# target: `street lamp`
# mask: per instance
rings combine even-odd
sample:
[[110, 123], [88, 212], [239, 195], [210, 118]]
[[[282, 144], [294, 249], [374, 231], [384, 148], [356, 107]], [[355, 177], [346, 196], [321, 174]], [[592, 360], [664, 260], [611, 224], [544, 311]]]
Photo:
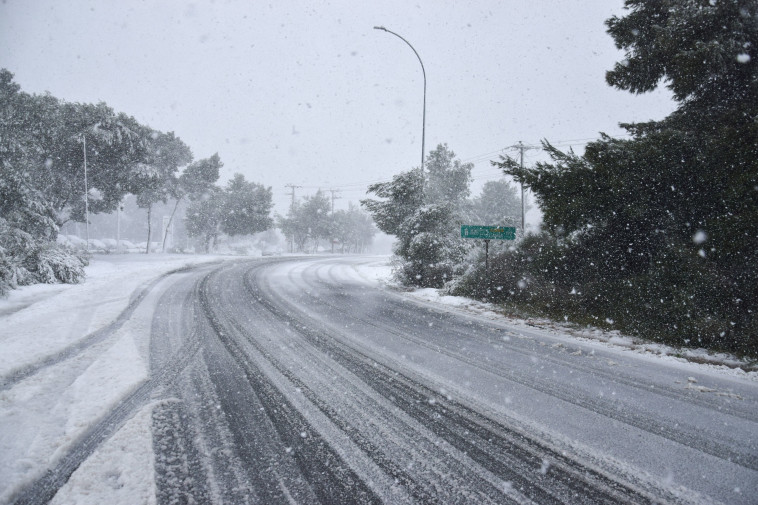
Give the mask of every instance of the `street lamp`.
[[86, 136], [83, 132], [82, 137], [83, 148], [84, 166], [84, 176], [85, 194], [84, 192], [85, 200], [85, 213], [86, 235], [86, 251], [89, 251], [89, 219], [88, 196], [87, 164], [86, 141]]
[[423, 63], [418, 53], [412, 45], [404, 38], [398, 34], [381, 26], [375, 26], [374, 29], [385, 31], [396, 36], [405, 42], [413, 51], [417, 57], [421, 65], [424, 81], [423, 109], [422, 132], [421, 164], [422, 178], [422, 184], [423, 182], [425, 151], [425, 128], [426, 106], [426, 76]]

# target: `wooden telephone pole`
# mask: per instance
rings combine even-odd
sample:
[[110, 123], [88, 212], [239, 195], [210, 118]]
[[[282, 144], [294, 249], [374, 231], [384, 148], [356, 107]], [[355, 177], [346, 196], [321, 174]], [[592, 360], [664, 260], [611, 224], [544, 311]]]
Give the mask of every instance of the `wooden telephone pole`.
[[[287, 184], [284, 186], [291, 189], [291, 201], [290, 212], [294, 211], [295, 203], [295, 188], [302, 188], [302, 186], [291, 184]], [[294, 237], [291, 237], [290, 240], [289, 252], [294, 254]]]
[[[536, 150], [540, 149], [539, 147], [526, 145], [520, 140], [516, 145], [509, 146], [508, 149], [515, 149], [519, 150], [520, 154], [520, 166], [523, 170], [524, 162], [524, 151], [532, 150]], [[520, 184], [521, 190], [521, 221], [522, 237], [525, 236], [525, 217], [526, 209], [525, 192], [523, 183]]]

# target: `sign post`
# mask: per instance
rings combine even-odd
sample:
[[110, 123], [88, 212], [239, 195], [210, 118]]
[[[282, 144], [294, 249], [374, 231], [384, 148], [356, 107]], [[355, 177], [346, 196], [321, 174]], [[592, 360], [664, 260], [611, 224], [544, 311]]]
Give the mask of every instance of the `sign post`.
[[461, 237], [465, 239], [477, 239], [484, 240], [485, 246], [485, 274], [489, 284], [489, 269], [488, 252], [490, 240], [515, 240], [516, 234], [516, 227], [493, 226], [471, 225], [461, 225]]

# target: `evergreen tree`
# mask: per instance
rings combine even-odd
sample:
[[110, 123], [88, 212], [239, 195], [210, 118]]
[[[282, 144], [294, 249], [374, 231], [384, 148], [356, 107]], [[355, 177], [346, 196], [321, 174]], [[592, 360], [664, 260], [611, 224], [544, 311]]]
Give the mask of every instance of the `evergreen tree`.
[[484, 184], [481, 194], [471, 202], [470, 215], [471, 224], [492, 225], [507, 225], [512, 226], [520, 222], [521, 204], [516, 188], [505, 179], [495, 181], [489, 181]]
[[[253, 234], [270, 229], [274, 225], [270, 213], [272, 205], [272, 190], [256, 183], [246, 181], [243, 175], [236, 173], [223, 189], [214, 185], [207, 188], [200, 197], [190, 201], [185, 220], [188, 234], [193, 237], [202, 237], [206, 253], [216, 248], [219, 236], [223, 233], [230, 236]], [[207, 172], [212, 174], [213, 170]]]
[[423, 175], [420, 170], [412, 170], [395, 175], [390, 182], [374, 184], [368, 187], [367, 193], [373, 193], [382, 200], [365, 199], [360, 202], [372, 216], [379, 229], [389, 235], [399, 236], [403, 225], [423, 204]]
[[314, 251], [318, 249], [318, 245], [321, 240], [330, 240], [333, 235], [333, 222], [330, 215], [331, 203], [329, 199], [323, 191], [319, 190], [315, 195], [307, 196], [300, 202], [296, 202], [290, 209], [286, 218], [279, 218], [279, 225], [285, 235], [294, 245], [296, 250], [306, 252], [308, 240], [313, 240]]
[[342, 252], [348, 252], [362, 253], [371, 242], [376, 232], [373, 221], [369, 215], [350, 202], [348, 210], [339, 210], [334, 213], [333, 226], [333, 235], [342, 244]]
[[614, 16], [607, 21], [608, 31], [618, 48], [626, 51], [626, 57], [607, 73], [606, 80], [612, 86], [635, 93], [649, 92], [664, 81], [682, 107], [681, 111], [689, 113], [699, 109], [717, 117], [731, 107], [751, 104], [755, 106], [757, 82], [755, 78], [758, 53], [758, 22], [757, 17], [758, 7], [754, 0], [671, 0], [665, 1], [625, 0], [625, 8], [631, 12], [621, 18]]
[[318, 190], [315, 195], [306, 196], [300, 209], [309, 229], [309, 236], [314, 242], [314, 248], [316, 251], [321, 240], [330, 240], [332, 236], [331, 201], [324, 191]]
[[304, 253], [308, 241], [310, 228], [307, 221], [304, 217], [300, 202], [295, 202], [290, 208], [286, 217], [278, 216], [277, 220], [277, 224], [286, 238], [292, 245], [292, 252], [300, 251]]
[[85, 221], [85, 184], [84, 163], [86, 154], [90, 213], [112, 212], [126, 193], [132, 190], [133, 172], [142, 163], [146, 162], [151, 131], [124, 114], [117, 114], [103, 102], [97, 105], [62, 102], [48, 95], [32, 97], [33, 108], [28, 112], [29, 121], [41, 125], [35, 137], [38, 154], [30, 172], [36, 188], [42, 192], [55, 210], [57, 223], [61, 225], [71, 219], [81, 222]]
[[55, 244], [58, 231], [55, 209], [37, 187], [33, 176], [36, 168], [45, 164], [45, 152], [40, 143], [40, 138], [47, 127], [33, 114], [39, 102], [33, 97], [21, 92], [11, 73], [3, 69], [0, 73], [0, 297], [17, 286], [41, 282], [48, 283], [63, 282], [74, 283], [83, 279], [85, 259]]
[[218, 179], [220, 175], [220, 169], [223, 165], [217, 152], [209, 158], [203, 159], [190, 164], [179, 177], [172, 177], [167, 180], [168, 192], [175, 202], [165, 229], [163, 236], [163, 250], [165, 251], [166, 238], [171, 228], [176, 210], [185, 198], [193, 200], [197, 199], [204, 195]]
[[674, 0], [667, 2], [626, 1], [628, 16], [608, 19], [607, 26], [618, 47], [626, 51], [626, 58], [607, 74], [608, 83], [636, 93], [650, 91], [664, 81], [678, 103], [678, 110], [660, 122], [624, 125], [634, 138], [625, 141], [605, 137], [588, 145], [583, 156], [559, 151], [545, 141], [544, 146], [554, 161], [522, 169], [509, 157], [496, 164], [532, 189], [541, 207], [547, 229], [557, 242], [558, 249], [546, 248], [539, 261], [550, 264], [543, 276], [566, 291], [582, 286], [583, 311], [615, 322], [622, 328], [680, 343], [688, 341], [745, 352], [758, 350], [758, 292], [758, 238], [754, 224], [758, 219], [758, 76], [755, 51], [758, 40], [758, 7], [755, 2]]
[[224, 198], [223, 191], [216, 186], [211, 186], [201, 197], [191, 202], [186, 212], [185, 221], [187, 232], [190, 237], [201, 237], [203, 241], [204, 252], [208, 253], [217, 246], [218, 238], [221, 233], [221, 228], [223, 217], [222, 210], [224, 206]]

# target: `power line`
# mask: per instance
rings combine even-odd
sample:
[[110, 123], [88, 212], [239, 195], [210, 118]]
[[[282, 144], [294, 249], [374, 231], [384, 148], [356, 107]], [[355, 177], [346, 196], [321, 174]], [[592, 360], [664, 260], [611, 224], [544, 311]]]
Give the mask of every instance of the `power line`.
[[[372, 184], [386, 183], [391, 181], [392, 177], [388, 178], [375, 179], [342, 184], [333, 188], [334, 190], [346, 192], [361, 190]], [[518, 144], [514, 146], [508, 146], [495, 150], [470, 156], [461, 160], [462, 163], [471, 163], [476, 164], [487, 161], [491, 161], [492, 156], [501, 154], [508, 149], [513, 149], [518, 148]], [[592, 137], [588, 138], [560, 140], [550, 142], [550, 144], [556, 147], [573, 147], [586, 144], [593, 141], [599, 140], [603, 137]], [[525, 148], [523, 155], [527, 158], [535, 156], [528, 153], [529, 150], [540, 150], [543, 148], [535, 144], [524, 144]], [[295, 187], [305, 189], [321, 189], [324, 185], [304, 185]], [[480, 177], [490, 175], [496, 175], [501, 173], [498, 169], [493, 171], [480, 174]], [[629, 138], [630, 134], [622, 134], [620, 135], [609, 135], [610, 138]], [[292, 193], [286, 193], [289, 195], [294, 194], [294, 187]], [[286, 185], [286, 187], [292, 187], [292, 185]]]

